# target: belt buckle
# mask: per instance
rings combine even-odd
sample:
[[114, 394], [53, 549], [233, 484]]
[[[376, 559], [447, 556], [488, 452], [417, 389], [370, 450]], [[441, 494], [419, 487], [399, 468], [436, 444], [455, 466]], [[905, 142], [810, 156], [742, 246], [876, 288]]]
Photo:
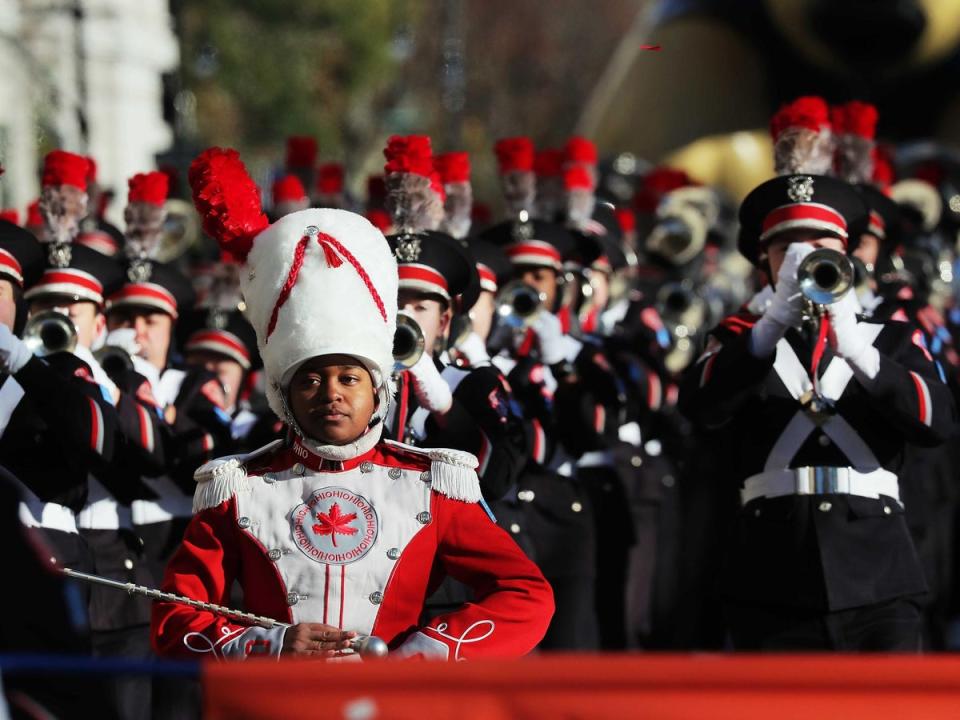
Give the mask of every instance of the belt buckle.
[[839, 472], [840, 468], [830, 467], [805, 467], [795, 469], [795, 485], [797, 494], [807, 495], [835, 494], [848, 492], [848, 489], [842, 488], [843, 484], [849, 485], [849, 482], [843, 483]]

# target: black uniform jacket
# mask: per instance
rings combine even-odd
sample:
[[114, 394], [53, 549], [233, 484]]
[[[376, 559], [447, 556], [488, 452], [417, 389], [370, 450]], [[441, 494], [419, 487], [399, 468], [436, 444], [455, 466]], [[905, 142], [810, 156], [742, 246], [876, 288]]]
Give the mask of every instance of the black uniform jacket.
[[396, 406], [390, 413], [388, 432], [396, 439], [424, 447], [453, 448], [469, 452], [477, 456], [480, 464], [477, 470], [483, 497], [490, 502], [501, 499], [515, 483], [527, 460], [527, 446], [521, 417], [514, 409], [508, 386], [499, 372], [491, 366], [462, 369], [448, 366], [444, 368], [437, 364], [444, 378], [453, 390], [453, 405], [441, 424], [431, 413], [422, 422], [417, 419], [426, 412], [419, 407], [408, 371], [398, 373]]
[[[813, 340], [791, 328], [770, 357], [757, 359], [748, 350], [751, 329], [759, 317], [743, 313], [725, 319], [712, 333], [705, 354], [685, 373], [680, 396], [681, 410], [708, 429], [730, 424], [734, 467], [721, 474], [743, 480], [767, 470], [801, 467], [855, 467], [861, 470], [881, 468], [898, 475], [901, 487], [916, 480], [901, 473], [906, 443], [934, 447], [949, 435], [955, 424], [955, 408], [947, 387], [940, 381], [933, 361], [908, 324], [861, 322], [858, 327], [880, 352], [879, 373], [867, 389], [850, 371], [845, 361], [825, 350], [818, 377], [837, 399], [832, 413], [806, 414], [798, 386], [809, 381]], [[926, 591], [926, 587], [900, 504], [891, 498], [835, 495], [795, 495], [755, 499], [742, 508], [724, 579], [726, 595], [738, 601], [762, 605], [780, 605], [834, 611]], [[853, 432], [837, 433], [840, 424]]]

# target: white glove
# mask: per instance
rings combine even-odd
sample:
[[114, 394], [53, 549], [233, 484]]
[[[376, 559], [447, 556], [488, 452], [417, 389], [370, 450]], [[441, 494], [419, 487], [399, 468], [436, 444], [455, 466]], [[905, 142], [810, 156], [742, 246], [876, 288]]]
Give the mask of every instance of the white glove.
[[879, 370], [879, 351], [861, 334], [857, 321], [857, 314], [861, 309], [854, 290], [850, 289], [839, 301], [828, 306], [830, 325], [828, 340], [833, 351], [839, 356], [845, 359], [854, 371], [870, 380], [875, 378]]
[[13, 375], [23, 368], [33, 356], [31, 352], [23, 341], [14, 335], [10, 329], [4, 324], [0, 323], [0, 371]]
[[118, 347], [122, 349], [132, 356], [137, 356], [141, 349], [140, 346], [136, 341], [136, 330], [131, 328], [119, 328], [108, 333], [105, 338], [104, 345]]
[[486, 347], [483, 341], [475, 332], [471, 332], [456, 349], [461, 355], [463, 355], [471, 366], [475, 366], [483, 364], [489, 361], [490, 357]]
[[453, 400], [451, 390], [436, 367], [430, 354], [424, 353], [415, 365], [409, 370], [413, 383], [415, 395], [420, 405], [433, 413], [444, 414], [450, 410]]
[[530, 327], [536, 335], [540, 349], [542, 363], [549, 366], [561, 362], [566, 358], [566, 354], [563, 340], [564, 336], [560, 320], [555, 314], [541, 310]]
[[797, 278], [797, 271], [802, 260], [814, 250], [813, 246], [805, 243], [794, 243], [789, 245], [783, 262], [779, 270], [776, 285], [776, 289], [762, 317], [754, 326], [751, 332], [750, 351], [756, 357], [766, 357], [772, 353], [778, 341], [790, 327], [799, 327], [802, 320], [803, 300]]

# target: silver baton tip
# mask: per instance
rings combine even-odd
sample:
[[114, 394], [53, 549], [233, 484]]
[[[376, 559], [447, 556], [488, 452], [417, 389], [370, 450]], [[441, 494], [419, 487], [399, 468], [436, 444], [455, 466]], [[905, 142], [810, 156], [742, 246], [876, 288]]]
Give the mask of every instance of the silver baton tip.
[[376, 636], [365, 636], [354, 639], [351, 643], [351, 647], [364, 658], [382, 658], [387, 656], [388, 652], [388, 646], [382, 639]]

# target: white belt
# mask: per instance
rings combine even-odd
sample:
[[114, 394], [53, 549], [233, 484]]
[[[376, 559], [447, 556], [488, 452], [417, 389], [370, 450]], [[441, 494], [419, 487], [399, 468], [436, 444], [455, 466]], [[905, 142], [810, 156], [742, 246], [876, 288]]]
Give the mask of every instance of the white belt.
[[741, 501], [744, 505], [757, 498], [771, 498], [790, 495], [846, 494], [878, 499], [882, 495], [895, 499], [900, 504], [898, 480], [895, 474], [881, 468], [868, 472], [860, 472], [848, 467], [803, 467], [768, 471], [747, 478], [741, 491]]
[[21, 521], [26, 527], [37, 528], [42, 528], [74, 534], [78, 532], [74, 513], [70, 508], [54, 503], [45, 503], [34, 498], [22, 501], [19, 505], [19, 516]]
[[583, 468], [604, 467], [615, 467], [615, 458], [613, 452], [609, 450], [601, 450], [599, 451], [590, 451], [583, 454], [577, 461], [577, 467]]

